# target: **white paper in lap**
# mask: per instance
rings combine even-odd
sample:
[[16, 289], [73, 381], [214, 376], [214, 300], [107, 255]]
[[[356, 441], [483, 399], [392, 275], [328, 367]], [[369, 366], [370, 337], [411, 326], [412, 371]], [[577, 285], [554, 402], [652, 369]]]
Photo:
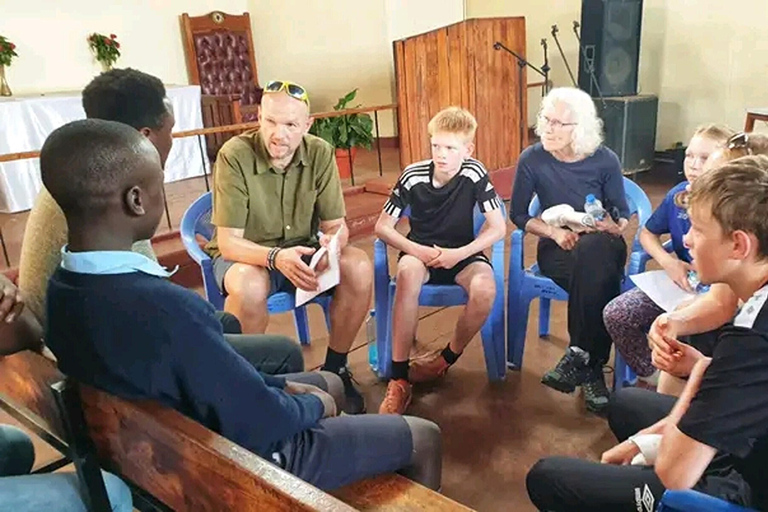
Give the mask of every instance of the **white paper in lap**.
[[[85, 117], [79, 92], [17, 97], [0, 100], [0, 154], [34, 151], [41, 149], [46, 137], [55, 129], [69, 122]], [[40, 177], [39, 158], [0, 163], [0, 211], [11, 213], [30, 209], [42, 185]], [[209, 165], [206, 151], [200, 152], [197, 137], [175, 139], [165, 170], [165, 183], [202, 175]], [[172, 87], [168, 86], [167, 94], [173, 106], [176, 119], [175, 132], [202, 128], [201, 96], [199, 86], [188, 86]]]
[[321, 274], [317, 276], [318, 284], [318, 290], [314, 291], [307, 291], [297, 288], [295, 298], [295, 303], [297, 307], [305, 304], [318, 295], [338, 285], [340, 281], [339, 256], [339, 233], [337, 232], [331, 239], [327, 250], [322, 248], [315, 252], [310, 262], [309, 267], [314, 270], [322, 257], [327, 253], [329, 261], [329, 267]]
[[673, 311], [679, 304], [696, 296], [696, 294], [687, 292], [682, 289], [662, 270], [655, 270], [629, 276], [636, 285], [643, 292], [660, 307], [667, 312]]

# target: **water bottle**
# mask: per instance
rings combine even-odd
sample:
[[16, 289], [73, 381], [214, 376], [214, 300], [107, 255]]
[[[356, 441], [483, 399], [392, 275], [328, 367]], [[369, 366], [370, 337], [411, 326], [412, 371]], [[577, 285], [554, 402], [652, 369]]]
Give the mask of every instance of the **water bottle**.
[[702, 293], [707, 291], [710, 287], [707, 285], [702, 284], [696, 272], [692, 270], [688, 270], [687, 278], [690, 288], [696, 293]]
[[366, 321], [366, 332], [368, 347], [369, 364], [374, 370], [378, 370], [378, 353], [376, 339], [376, 329], [375, 310], [370, 310], [368, 319]]
[[584, 206], [584, 210], [586, 214], [590, 215], [595, 221], [600, 221], [604, 219], [606, 213], [600, 200], [595, 197], [594, 194], [588, 194], [586, 197], [586, 201]]

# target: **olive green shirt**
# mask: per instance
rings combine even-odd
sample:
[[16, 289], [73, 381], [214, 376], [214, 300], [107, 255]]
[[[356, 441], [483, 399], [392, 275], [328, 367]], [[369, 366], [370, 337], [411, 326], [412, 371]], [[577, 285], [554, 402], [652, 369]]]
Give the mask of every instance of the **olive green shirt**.
[[[298, 245], [316, 245], [319, 222], [339, 219], [345, 217], [345, 208], [339, 175], [332, 146], [314, 135], [305, 135], [290, 164], [282, 171], [271, 166], [267, 150], [257, 129], [232, 138], [219, 151], [215, 165], [214, 174], [212, 223], [218, 227], [244, 229], [244, 238], [260, 245], [288, 247]], [[205, 249], [212, 258], [220, 255], [215, 233], [213, 238]]]

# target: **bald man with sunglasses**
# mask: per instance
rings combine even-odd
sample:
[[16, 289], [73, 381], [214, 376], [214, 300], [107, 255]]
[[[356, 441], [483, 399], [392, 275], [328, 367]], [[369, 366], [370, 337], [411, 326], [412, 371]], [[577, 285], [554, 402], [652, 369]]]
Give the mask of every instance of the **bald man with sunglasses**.
[[362, 250], [349, 246], [342, 189], [332, 145], [308, 133], [312, 123], [308, 93], [300, 85], [285, 81], [271, 81], [265, 88], [259, 111], [260, 128], [234, 137], [221, 148], [216, 160], [212, 220], [217, 232], [206, 248], [212, 259], [216, 280], [226, 297], [224, 310], [238, 317], [245, 333], [264, 333], [268, 323], [267, 298], [276, 291], [317, 290], [317, 274], [308, 265], [309, 258], [319, 247], [328, 245], [332, 236], [338, 233], [340, 244], [340, 284], [332, 290], [330, 339], [323, 370], [339, 374], [345, 386], [346, 402], [345, 412], [352, 414], [365, 412], [364, 399], [354, 387], [347, 365], [347, 354], [365, 318], [370, 303], [373, 275], [371, 262]]

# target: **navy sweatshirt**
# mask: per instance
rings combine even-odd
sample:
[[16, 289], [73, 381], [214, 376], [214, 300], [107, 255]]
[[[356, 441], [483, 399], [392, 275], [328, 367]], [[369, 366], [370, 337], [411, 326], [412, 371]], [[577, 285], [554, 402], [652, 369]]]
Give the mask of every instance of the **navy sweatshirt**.
[[59, 268], [51, 278], [47, 294], [46, 342], [56, 356], [63, 372], [81, 382], [127, 399], [151, 399], [175, 409], [247, 449], [268, 458], [284, 440], [317, 424], [323, 414], [323, 403], [312, 394], [290, 395], [283, 391], [285, 380], [275, 377], [263, 376], [231, 348], [224, 338], [221, 325], [214, 315], [214, 308], [197, 294], [159, 277], [139, 272], [105, 275], [75, 273]]
[[619, 218], [629, 219], [629, 210], [626, 200], [620, 161], [614, 152], [602, 145], [592, 155], [578, 162], [570, 163], [561, 162], [544, 149], [539, 142], [523, 150], [518, 161], [514, 186], [511, 200], [510, 219], [518, 228], [523, 229], [531, 217], [528, 213], [529, 205], [534, 194], [538, 196], [542, 211], [559, 204], [568, 204], [578, 211], [584, 211], [585, 196], [592, 194], [602, 202], [604, 208], [610, 213], [615, 206]]

